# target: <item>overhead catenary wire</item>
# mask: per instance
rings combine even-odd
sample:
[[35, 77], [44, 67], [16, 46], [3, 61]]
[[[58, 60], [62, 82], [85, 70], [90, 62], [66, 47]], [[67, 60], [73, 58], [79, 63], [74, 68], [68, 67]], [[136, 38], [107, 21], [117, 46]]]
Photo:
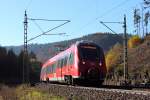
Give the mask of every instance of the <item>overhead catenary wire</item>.
[[[102, 22], [102, 21], [99, 22], [104, 25], [106, 28], [108, 28], [109, 30], [112, 31], [113, 33], [118, 34], [113, 30], [103, 23], [106, 23], [106, 22]], [[116, 21], [115, 23], [117, 23]], [[113, 22], [110, 22], [113, 23]], [[109, 23], [107, 22], [107, 23]]]
[[107, 16], [105, 15], [112, 13], [110, 12], [116, 11], [114, 10], [120, 7], [129, 1], [131, 0], [124, 0], [124, 1], [113, 7], [105, 12], [100, 16], [99, 16], [96, 18], [95, 19], [97, 20], [102, 17]]
[[55, 20], [43, 19], [39, 19], [27, 18], [30, 20], [35, 20], [48, 21], [63, 21], [70, 22], [70, 20]]
[[38, 28], [43, 34], [44, 32], [43, 30], [38, 23], [35, 22], [37, 21], [33, 20], [32, 21]]
[[[114, 11], [116, 11], [113, 9], [116, 9], [125, 4], [129, 1], [131, 0], [124, 0], [124, 1], [113, 7], [109, 9], [103, 13], [99, 16], [95, 18], [88, 22], [79, 29], [78, 31], [80, 31], [89, 25], [93, 23], [98, 20], [98, 19], [103, 17], [107, 15], [108, 14], [109, 14]], [[75, 32], [74, 31], [74, 33], [75, 33]]]
[[124, 32], [124, 39], [123, 37], [124, 41], [124, 82], [126, 86], [128, 83], [128, 53], [127, 40], [127, 30], [126, 19], [126, 15], [124, 15], [124, 21], [122, 22], [103, 22], [101, 21], [99, 22], [107, 28], [114, 33], [118, 35], [118, 34], [109, 27], [106, 25], [104, 24], [107, 23], [114, 23], [123, 24]]
[[[42, 33], [44, 33], [43, 29], [41, 27], [36, 21], [35, 19], [33, 20], [32, 21]], [[62, 35], [69, 36], [64, 34], [67, 34], [65, 33], [54, 33], [56, 34], [52, 33], [54, 34], [50, 33], [52, 34], [43, 34], [46, 35]], [[51, 21], [49, 20], [45, 19], [47, 20], [43, 19], [46, 21]], [[60, 20], [63, 21], [69, 21], [67, 20]], [[50, 20], [53, 21], [54, 21], [54, 20]], [[41, 18], [40, 20], [42, 20]], [[59, 21], [58, 19], [57, 21]], [[55, 20], [55, 21], [56, 21], [57, 20]]]
[[[26, 82], [30, 82], [29, 79], [30, 76], [29, 75], [28, 61], [25, 61], [25, 57], [27, 57], [28, 50], [27, 46], [28, 48], [28, 42], [39, 37], [43, 35], [49, 35], [45, 33], [47, 33], [51, 31], [64, 25], [65, 24], [69, 23], [71, 21], [69, 20], [54, 20], [40, 19], [29, 19], [32, 20], [37, 27], [41, 30], [42, 34], [40, 34], [28, 40], [27, 39], [27, 34], [28, 20], [29, 20], [27, 16], [26, 10], [25, 9], [24, 20], [24, 48], [23, 63], [23, 83]], [[65, 22], [55, 27], [44, 32], [40, 26], [41, 25], [39, 25], [35, 22], [36, 20], [49, 21], [65, 21]], [[66, 33], [64, 33], [60, 33], [57, 35], [62, 35]], [[25, 63], [27, 67], [25, 68], [27, 69], [24, 69], [25, 65]], [[51, 35], [55, 35], [57, 34], [53, 34]]]
[[33, 0], [31, 0], [27, 3], [27, 7], [26, 5], [25, 9], [27, 11]]
[[67, 33], [56, 33], [54, 34], [43, 34], [46, 35], [65, 35]]
[[47, 35], [45, 34], [53, 30], [55, 30], [55, 29], [60, 27], [70, 22], [70, 20], [67, 20], [67, 21], [53, 28], [41, 33], [41, 34], [38, 35], [28, 40], [28, 42], [37, 38], [43, 35]]

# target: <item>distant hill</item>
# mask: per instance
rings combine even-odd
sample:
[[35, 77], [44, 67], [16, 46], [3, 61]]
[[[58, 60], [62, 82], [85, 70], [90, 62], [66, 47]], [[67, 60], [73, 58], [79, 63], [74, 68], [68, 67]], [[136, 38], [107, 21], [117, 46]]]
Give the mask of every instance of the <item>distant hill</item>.
[[[66, 49], [68, 47], [72, 44], [76, 42], [77, 41], [83, 40], [87, 40], [92, 41], [96, 43], [103, 48], [106, 53], [111, 47], [117, 43], [117, 42], [122, 43], [123, 40], [122, 35], [113, 34], [107, 33], [93, 33], [95, 34], [91, 34], [84, 36], [83, 37], [70, 40], [62, 41], [53, 43], [43, 44], [32, 44], [28, 45], [28, 47], [29, 51], [33, 51], [37, 56], [38, 60], [43, 62], [47, 60], [49, 58], [50, 58], [62, 50]], [[23, 48], [23, 46], [10, 46], [6, 48], [9, 49], [13, 49], [13, 51], [17, 54], [21, 53], [20, 52]]]

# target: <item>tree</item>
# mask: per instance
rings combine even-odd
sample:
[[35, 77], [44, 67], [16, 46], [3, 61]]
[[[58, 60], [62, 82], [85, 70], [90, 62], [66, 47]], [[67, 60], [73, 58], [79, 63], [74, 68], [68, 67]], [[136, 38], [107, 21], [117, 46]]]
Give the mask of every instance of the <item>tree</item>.
[[148, 34], [148, 23], [149, 15], [150, 17], [149, 11], [145, 13], [145, 18], [144, 19], [146, 30], [146, 34]]
[[150, 0], [144, 0], [144, 4], [147, 6], [149, 6], [150, 4]]
[[24, 61], [28, 63], [25, 65], [25, 69], [24, 69], [26, 73], [26, 68], [29, 67], [30, 73], [29, 72], [30, 79], [28, 80], [31, 80], [35, 82], [39, 81], [41, 66], [41, 62], [40, 62], [36, 60], [36, 56], [32, 51], [27, 57], [26, 55], [24, 59], [23, 56], [24, 58], [24, 51], [21, 51], [19, 55], [18, 56], [16, 55], [15, 54], [12, 49], [8, 50], [8, 53], [7, 50], [5, 48], [1, 47], [0, 48], [0, 68], [1, 66], [0, 75], [0, 82], [9, 83], [21, 83], [23, 79], [23, 60], [26, 60]]
[[[147, 11], [144, 16], [144, 20], [146, 31], [146, 36], [148, 33], [148, 24], [149, 22], [148, 21], [150, 16], [149, 11]], [[150, 7], [150, 0], [143, 0], [144, 5], [143, 5], [145, 10]]]
[[37, 61], [36, 56], [34, 53], [34, 52], [31, 51], [29, 55], [29, 60], [30, 58], [29, 62], [30, 68], [30, 82], [38, 82], [40, 78], [41, 64], [41, 62]]
[[128, 47], [130, 48], [134, 48], [138, 46], [140, 43], [141, 45], [142, 39], [137, 35], [135, 35], [131, 37], [128, 41]]
[[140, 22], [141, 18], [140, 13], [140, 9], [134, 9], [134, 24], [136, 28], [137, 35], [139, 35], [140, 31]]
[[15, 82], [15, 81], [17, 78], [17, 72], [18, 74], [17, 69], [17, 57], [13, 51], [12, 49], [8, 50], [7, 57], [7, 62], [6, 60], [8, 69], [7, 72], [8, 72], [7, 77], [11, 78], [9, 79], [11, 80]]
[[115, 67], [122, 62], [122, 54], [123, 48], [121, 44], [117, 43], [118, 44], [114, 45], [114, 47], [108, 51], [107, 55], [106, 56], [106, 65], [108, 70], [110, 70], [114, 67]]
[[7, 54], [7, 50], [5, 48], [1, 47], [0, 48], [0, 63], [4, 63], [3, 62], [6, 58]]
[[7, 71], [7, 65], [6, 67], [7, 61], [6, 63], [7, 55], [7, 50], [5, 48], [1, 47], [0, 48], [0, 68], [1, 66], [0, 71], [0, 80], [1, 82], [4, 78], [5, 80], [5, 76]]
[[21, 83], [23, 79], [23, 56], [24, 54], [22, 50], [18, 56], [17, 63], [17, 73], [18, 81]]

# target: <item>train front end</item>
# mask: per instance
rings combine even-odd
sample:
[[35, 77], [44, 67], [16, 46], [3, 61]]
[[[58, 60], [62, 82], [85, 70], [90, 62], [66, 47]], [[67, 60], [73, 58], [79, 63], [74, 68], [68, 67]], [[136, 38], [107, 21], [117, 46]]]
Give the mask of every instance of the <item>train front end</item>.
[[79, 57], [78, 67], [80, 79], [81, 82], [85, 82], [89, 84], [102, 84], [102, 83], [104, 80], [106, 73], [106, 68], [104, 55], [103, 51], [99, 46], [94, 43], [88, 42], [89, 43], [84, 42], [83, 43], [79, 43], [77, 47], [78, 49], [78, 59]]

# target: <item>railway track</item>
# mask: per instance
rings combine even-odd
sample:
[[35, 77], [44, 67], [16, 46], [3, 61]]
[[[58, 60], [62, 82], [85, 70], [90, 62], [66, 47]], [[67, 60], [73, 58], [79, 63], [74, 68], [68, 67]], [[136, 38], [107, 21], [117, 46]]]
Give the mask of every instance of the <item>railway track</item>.
[[37, 84], [36, 87], [41, 90], [47, 92], [51, 94], [62, 96], [64, 96], [71, 99], [84, 100], [136, 100], [134, 99], [139, 100], [150, 100], [150, 91], [138, 90], [137, 90], [133, 88], [132, 89], [126, 88], [127, 89], [119, 87], [117, 89], [117, 86], [113, 88], [113, 86], [109, 87], [105, 86], [103, 86], [99, 88], [91, 87], [75, 86], [64, 85], [52, 84], [47, 84], [43, 83], [41, 84]]

